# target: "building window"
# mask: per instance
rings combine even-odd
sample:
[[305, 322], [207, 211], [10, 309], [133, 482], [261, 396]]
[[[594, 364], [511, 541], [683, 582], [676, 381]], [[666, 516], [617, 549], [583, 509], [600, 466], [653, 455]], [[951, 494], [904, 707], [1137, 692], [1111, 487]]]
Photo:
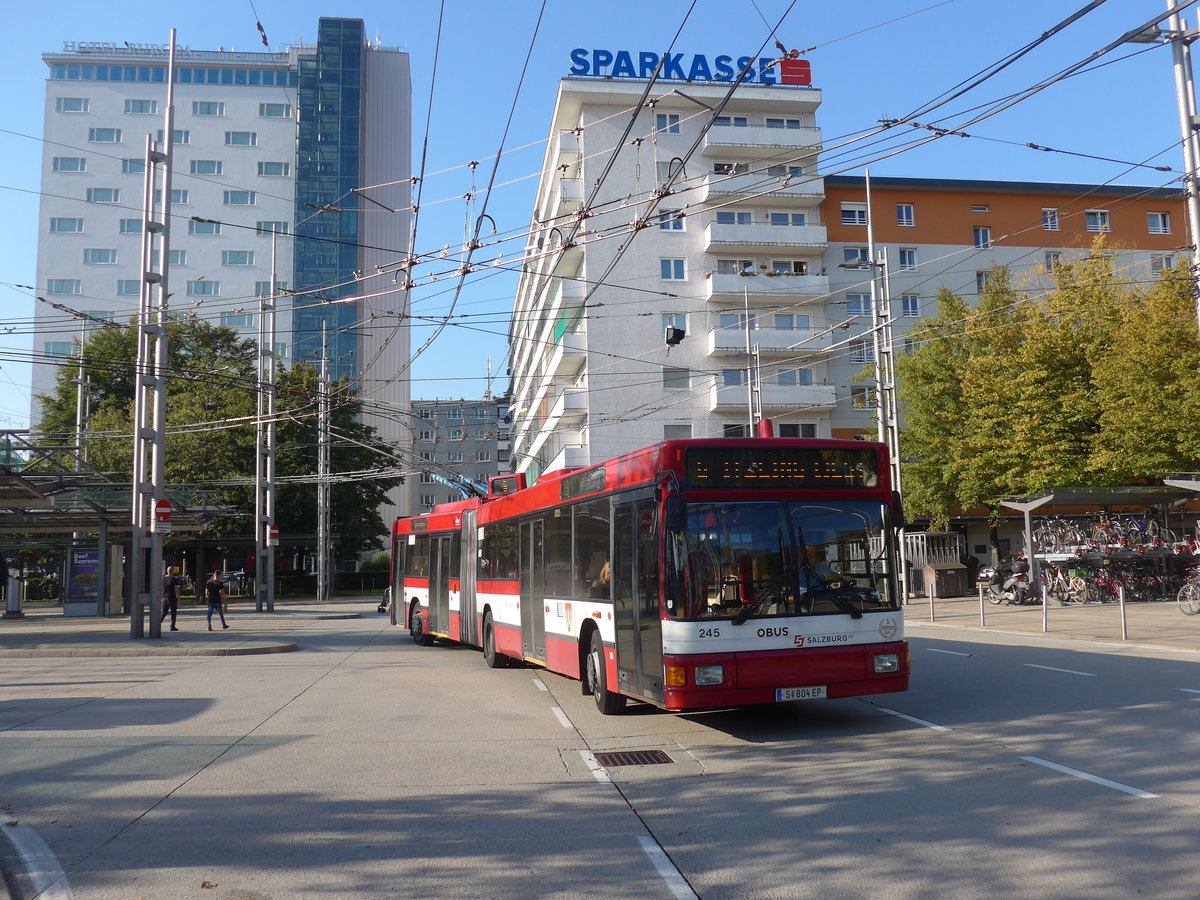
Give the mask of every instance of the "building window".
[[913, 204], [896, 204], [897, 226], [912, 227], [915, 225]]
[[728, 331], [736, 330], [738, 331], [753, 330], [755, 325], [754, 319], [750, 318], [744, 312], [728, 312], [719, 314], [719, 328]]
[[86, 192], [86, 198], [88, 202], [97, 203], [119, 203], [119, 189], [107, 188], [88, 188]]
[[868, 363], [873, 361], [874, 357], [874, 349], [870, 342], [863, 340], [857, 340], [850, 343], [850, 361], [856, 363]]
[[474, 409], [474, 417], [476, 421], [487, 421], [488, 417], [488, 409], [483, 407]]
[[987, 290], [990, 276], [990, 271], [976, 271], [976, 290], [978, 294], [982, 294]]
[[782, 274], [793, 275], [806, 275], [808, 263], [804, 260], [772, 260], [770, 271]]
[[488, 462], [492, 461], [492, 455], [490, 451], [486, 450], [477, 450], [474, 455], [474, 462]]
[[290, 164], [287, 162], [258, 162], [258, 175], [266, 177], [286, 177], [290, 175]]
[[90, 109], [90, 100], [86, 98], [58, 97], [56, 100], [56, 112], [63, 113], [87, 113]]
[[82, 294], [81, 280], [77, 279], [49, 279], [47, 283], [47, 292], [55, 294]]
[[291, 108], [289, 104], [283, 103], [259, 103], [259, 117], [268, 118], [291, 118]]
[[[169, 265], [176, 266], [186, 264], [186, 250], [173, 250], [169, 250], [168, 259]], [[154, 266], [159, 266], [161, 259], [161, 251], [155, 249], [152, 254], [152, 262]]]
[[66, 357], [76, 356], [76, 344], [72, 341], [53, 341], [44, 343], [45, 354], [49, 356]]
[[428, 408], [423, 408], [418, 410], [418, 418], [427, 420], [433, 418], [432, 410]]
[[1058, 209], [1050, 208], [1042, 208], [1042, 229], [1048, 231], [1060, 231], [1059, 220], [1059, 213]]
[[990, 227], [976, 226], [973, 230], [974, 247], [977, 249], [991, 249]]
[[145, 160], [136, 158], [125, 158], [121, 160], [121, 170], [122, 174], [143, 174], [145, 171]]
[[223, 250], [221, 253], [221, 264], [224, 266], [254, 266], [254, 251], [244, 250]]
[[192, 106], [192, 113], [194, 116], [213, 117], [225, 116], [225, 105], [223, 102], [211, 101], [193, 101]]
[[661, 319], [663, 328], [677, 328], [687, 332], [687, 317], [686, 313], [663, 313]]
[[121, 129], [113, 128], [89, 128], [88, 137], [88, 141], [94, 143], [117, 143], [121, 142]]
[[679, 175], [683, 169], [683, 163], [679, 160], [673, 159], [669, 161], [655, 161], [657, 182], [664, 183], [673, 179]]
[[[420, 494], [420, 505], [424, 507], [433, 507], [435, 504], [435, 498], [433, 494]], [[427, 476], [422, 476], [423, 482]], [[432, 479], [429, 479], [431, 484]]]
[[285, 235], [289, 233], [289, 223], [286, 221], [258, 221], [256, 224], [256, 233], [261, 235], [270, 234], [281, 234]]
[[748, 118], [743, 116], [716, 116], [713, 120], [713, 126], [718, 127], [748, 127]]
[[[420, 483], [425, 484], [434, 484], [435, 481], [430, 473], [423, 472], [420, 479]], [[421, 495], [429, 497], [429, 505], [433, 505], [433, 495]]]
[[856, 264], [867, 265], [869, 262], [868, 251], [868, 247], [843, 247], [843, 262], [849, 264]]
[[841, 223], [844, 225], [865, 226], [867, 223], [867, 207], [865, 202], [841, 202]]
[[446, 461], [449, 463], [463, 463], [463, 453], [460, 451], [448, 451]]
[[816, 428], [815, 424], [807, 423], [783, 423], [778, 425], [779, 433], [779, 437], [790, 438], [816, 438]]
[[1086, 228], [1088, 232], [1099, 233], [1106, 233], [1110, 231], [1109, 211], [1105, 210], [1089, 210], [1085, 212]]
[[86, 171], [86, 159], [79, 157], [54, 157], [52, 161], [52, 171], [59, 173], [81, 173]]
[[857, 409], [868, 409], [876, 407], [875, 390], [863, 387], [851, 387], [851, 398], [852, 406]]
[[779, 370], [777, 374], [777, 383], [781, 386], [804, 386], [813, 384], [813, 373], [811, 369], [805, 368], [788, 368]]
[[913, 294], [901, 294], [901, 301], [902, 317], [920, 317], [920, 299], [919, 295]]
[[855, 293], [846, 295], [847, 307], [847, 314], [853, 316], [862, 316], [869, 315], [871, 310], [871, 297], [867, 294]]
[[[173, 205], [187, 205], [189, 201], [189, 195], [187, 190], [177, 189], [172, 189], [170, 193], [171, 197], [171, 201]], [[161, 190], [155, 190], [155, 202], [160, 203], [162, 199], [162, 195]]]
[[917, 260], [917, 248], [899, 248], [899, 270], [904, 271], [917, 269], [918, 265]]
[[256, 132], [240, 131], [225, 132], [225, 146], [243, 146], [250, 147], [257, 146], [257, 136]]
[[188, 223], [188, 231], [189, 235], [209, 236], [221, 234], [221, 223], [215, 221], [191, 219]]
[[122, 218], [119, 223], [119, 233], [133, 235], [137, 235], [143, 233], [143, 220], [138, 218]]
[[990, 212], [990, 206], [985, 204], [975, 204], [971, 206], [971, 211], [975, 213], [986, 213]]
[[722, 384], [726, 387], [744, 386], [746, 383], [746, 373], [745, 369], [735, 368], [723, 369], [721, 374]]
[[1061, 252], [1057, 251], [1046, 251], [1044, 254], [1044, 265], [1047, 270], [1052, 270], [1058, 267], [1061, 263]]
[[205, 297], [220, 296], [220, 283], [216, 281], [200, 280], [187, 282], [186, 290], [187, 296]]
[[664, 366], [662, 370], [662, 385], [665, 390], [685, 390], [690, 389], [690, 370], [686, 368], [670, 367]]
[[120, 296], [138, 296], [140, 293], [140, 282], [135, 279], [122, 279], [117, 281], [117, 294]]
[[741, 438], [747, 436], [747, 429], [745, 425], [729, 424], [724, 424], [722, 430], [723, 438]]
[[126, 99], [124, 102], [124, 114], [147, 115], [154, 115], [158, 112], [156, 100], [140, 99]]
[[752, 214], [749, 212], [717, 211], [715, 218], [716, 224], [723, 225], [748, 225], [752, 224]]
[[225, 205], [256, 205], [255, 192], [242, 190], [223, 191], [223, 201]]
[[[190, 144], [190, 131], [186, 130], [172, 130], [172, 144], [177, 145], [183, 144], [184, 145]], [[164, 131], [160, 130], [156, 134], [156, 140], [161, 144], [163, 140]]]
[[790, 331], [793, 330], [810, 330], [810, 317], [807, 315], [789, 314], [775, 314], [773, 318], [773, 329], [778, 330]]
[[451, 421], [462, 421], [462, 409], [449, 409], [447, 412], [447, 419]]
[[689, 440], [692, 436], [692, 428], [691, 424], [686, 423], [682, 424], [664, 424], [663, 433], [664, 440]]
[[727, 176], [749, 174], [749, 163], [719, 162], [713, 163], [713, 173], [717, 175]]
[[681, 232], [685, 230], [685, 217], [683, 211], [677, 210], [664, 210], [659, 215], [659, 229], [665, 231], [670, 231]]
[[801, 119], [797, 118], [779, 118], [769, 117], [765, 119], [765, 124], [767, 128], [784, 129], [799, 129], [803, 127], [803, 123]]
[[[256, 281], [254, 287], [254, 292], [255, 296], [261, 297], [270, 295], [270, 281]], [[287, 289], [287, 282], [278, 280], [275, 284], [275, 290], [276, 294], [285, 292]]]
[[254, 323], [254, 315], [236, 311], [234, 312], [222, 312], [220, 315], [220, 323], [223, 327], [234, 328], [243, 328], [252, 326]]
[[768, 217], [769, 224], [772, 226], [802, 226], [806, 224], [806, 215], [801, 213], [771, 212]]
[[417, 440], [420, 441], [433, 441], [433, 431], [429, 429], [422, 429], [418, 431]]
[[1156, 254], [1151, 256], [1150, 261], [1151, 271], [1155, 274], [1161, 275], [1164, 271], [1174, 268], [1175, 262], [1175, 258], [1173, 254]]
[[218, 176], [223, 174], [223, 162], [219, 160], [192, 160], [190, 163], [190, 173], [194, 175], [199, 175]]
[[50, 233], [82, 233], [84, 230], [84, 220], [81, 218], [51, 218], [49, 221], [49, 229]]
[[753, 272], [754, 266], [754, 260], [717, 259], [717, 274], [726, 275], [736, 275], [745, 272]]
[[679, 122], [680, 118], [678, 114], [660, 114], [656, 115], [655, 131], [660, 133], [679, 134], [680, 130]]
[[84, 249], [83, 254], [83, 261], [86, 264], [103, 265], [113, 265], [117, 264], [117, 249]]
[[675, 281], [686, 280], [686, 260], [677, 258], [664, 258], [660, 260], [660, 275], [661, 279]]
[[1148, 233], [1165, 235], [1171, 233], [1170, 216], [1168, 212], [1149, 212], [1147, 216]]
[[462, 429], [451, 429], [448, 434], [448, 440], [462, 441], [464, 437], [464, 433]]
[[770, 165], [765, 170], [765, 174], [769, 176], [799, 177], [803, 175], [803, 167], [796, 165]]

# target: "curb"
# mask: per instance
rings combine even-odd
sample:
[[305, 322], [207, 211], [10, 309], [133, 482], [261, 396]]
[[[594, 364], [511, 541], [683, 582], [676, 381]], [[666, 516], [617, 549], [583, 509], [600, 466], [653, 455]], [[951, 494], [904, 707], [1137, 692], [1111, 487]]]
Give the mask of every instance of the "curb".
[[293, 643], [277, 643], [269, 645], [225, 648], [139, 647], [86, 648], [76, 647], [20, 649], [0, 649], [0, 658], [28, 658], [111, 657], [208, 657], [274, 654], [298, 651], [300, 647]]
[[1048, 639], [1086, 643], [1129, 649], [1146, 649], [1159, 651], [1194, 654], [1200, 653], [1200, 649], [1173, 646], [1164, 644], [1157, 644], [1098, 637], [1069, 636], [1054, 632], [1040, 632], [1011, 630], [973, 625], [966, 625], [947, 622], [924, 622], [905, 622], [905, 629], [913, 627], [927, 627], [953, 629], [984, 634], [1000, 634], [1019, 637]]
[[25, 824], [0, 825], [0, 891], [11, 900], [26, 900], [33, 897], [42, 900], [70, 900], [73, 896], [69, 881], [58, 859], [36, 830]]

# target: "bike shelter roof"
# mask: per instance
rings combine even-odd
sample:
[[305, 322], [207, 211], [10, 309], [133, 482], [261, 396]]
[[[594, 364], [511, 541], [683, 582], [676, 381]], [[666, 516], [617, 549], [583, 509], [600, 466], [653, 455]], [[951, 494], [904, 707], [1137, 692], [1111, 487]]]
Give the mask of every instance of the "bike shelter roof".
[[1140, 485], [1105, 487], [1061, 487], [1026, 496], [1011, 496], [1000, 498], [1001, 505], [1022, 512], [1063, 507], [1164, 507], [1182, 500], [1192, 499], [1200, 489], [1200, 479], [1193, 479], [1194, 488], [1183, 487], [1181, 481], [1169, 478], [1164, 485]]

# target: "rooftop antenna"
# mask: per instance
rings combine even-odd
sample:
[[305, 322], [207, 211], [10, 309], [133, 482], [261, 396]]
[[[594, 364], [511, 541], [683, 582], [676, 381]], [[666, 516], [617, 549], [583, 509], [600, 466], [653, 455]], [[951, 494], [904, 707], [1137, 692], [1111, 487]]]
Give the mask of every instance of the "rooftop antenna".
[[486, 387], [483, 398], [484, 400], [488, 400], [492, 399], [492, 391], [491, 386], [493, 377], [492, 372], [492, 358], [489, 356], [487, 360], [487, 373]]

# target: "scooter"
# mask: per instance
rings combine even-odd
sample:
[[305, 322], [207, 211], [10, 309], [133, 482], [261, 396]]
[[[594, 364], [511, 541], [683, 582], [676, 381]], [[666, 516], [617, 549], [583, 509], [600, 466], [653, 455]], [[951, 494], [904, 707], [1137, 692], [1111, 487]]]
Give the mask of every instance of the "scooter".
[[1008, 604], [1018, 605], [1033, 601], [1034, 596], [1030, 580], [1029, 565], [1025, 559], [1016, 559], [1012, 563], [999, 566], [993, 573], [988, 583], [987, 598], [994, 605]]

